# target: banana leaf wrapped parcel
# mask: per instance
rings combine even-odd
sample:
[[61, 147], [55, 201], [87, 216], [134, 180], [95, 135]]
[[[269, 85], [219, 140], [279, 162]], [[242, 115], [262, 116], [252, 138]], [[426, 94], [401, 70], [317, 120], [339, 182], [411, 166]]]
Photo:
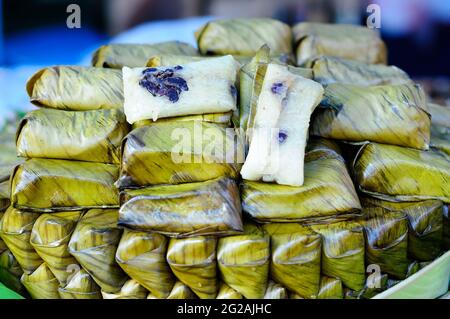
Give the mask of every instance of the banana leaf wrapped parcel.
[[270, 280], [268, 283], [266, 291], [264, 295], [263, 299], [288, 299], [288, 293], [287, 289], [282, 286], [274, 281]]
[[192, 56], [198, 55], [198, 50], [189, 44], [177, 41], [168, 41], [152, 44], [111, 44], [102, 46], [93, 53], [92, 60], [92, 65], [98, 67], [120, 69], [125, 66], [130, 67], [144, 67], [149, 57], [156, 55], [163, 55], [170, 54]]
[[20, 279], [23, 274], [23, 271], [13, 254], [8, 249], [0, 253], [0, 282], [4, 284], [5, 286], [23, 296], [26, 296], [27, 293], [25, 288], [21, 282]]
[[[226, 127], [230, 127], [231, 124], [232, 112], [223, 112], [221, 113], [217, 113], [203, 114], [183, 116], [159, 119], [156, 123], [170, 122], [175, 121], [198, 121], [203, 122], [212, 123]], [[155, 124], [154, 120], [143, 120], [135, 122], [132, 126], [132, 130], [138, 128]]]
[[361, 192], [367, 195], [390, 201], [418, 201], [430, 199], [437, 199], [450, 204], [450, 161], [442, 154], [433, 150], [427, 151], [423, 151], [390, 145], [386, 145], [374, 143], [368, 143], [361, 147], [358, 154], [353, 163], [353, 171]]
[[365, 254], [366, 260], [366, 264], [370, 265], [374, 264], [379, 266], [381, 271], [395, 278], [404, 279], [406, 276], [409, 264], [408, 253], [408, 219], [404, 213], [395, 211], [388, 211], [380, 207], [373, 208], [365, 208], [363, 217], [358, 221], [363, 227], [366, 239], [366, 250]]
[[72, 210], [78, 210], [86, 208], [111, 208], [119, 206], [119, 197], [118, 190], [113, 186], [118, 177], [119, 169], [117, 165], [64, 160], [46, 159], [37, 158], [28, 160], [16, 168], [12, 176], [11, 195], [11, 202], [16, 208], [42, 212], [54, 212]]
[[76, 66], [55, 66], [42, 69], [38, 71], [28, 80], [26, 88], [31, 102], [36, 105], [42, 107], [64, 110], [81, 111], [101, 109], [122, 109], [124, 100], [123, 96], [122, 73], [118, 70]]
[[244, 180], [241, 185], [242, 209], [253, 218], [262, 222], [288, 222], [299, 221], [310, 222], [322, 220], [332, 220], [347, 219], [353, 216], [357, 216], [361, 207], [353, 184], [343, 160], [338, 158], [324, 158], [316, 159], [305, 163], [305, 181], [302, 187], [296, 187]]
[[326, 87], [323, 100], [317, 110], [311, 128], [311, 134], [328, 138], [357, 142], [371, 141], [380, 143], [397, 145], [419, 149], [427, 150], [430, 142], [430, 117], [427, 111], [427, 107], [425, 93], [419, 85], [409, 84], [372, 86], [368, 87], [338, 83], [333, 83]]
[[66, 285], [67, 278], [72, 275], [71, 267], [78, 266], [76, 259], [69, 253], [68, 246], [71, 236], [77, 224], [84, 211], [70, 211], [48, 214], [41, 214], [34, 223], [31, 233], [30, 242], [37, 253], [46, 263], [48, 267], [59, 281], [62, 286]]
[[43, 262], [41, 258], [30, 243], [30, 239], [33, 226], [39, 215], [38, 213], [26, 212], [10, 207], [9, 207], [0, 221], [0, 236], [8, 248], [15, 257], [17, 261], [25, 273], [29, 274], [36, 270]]
[[128, 132], [128, 127], [124, 114], [118, 110], [99, 110], [80, 112], [62, 111], [50, 109], [39, 109], [29, 113], [20, 121], [16, 139], [18, 156], [33, 158], [42, 158], [65, 159], [94, 162], [120, 164], [120, 148], [122, 140]]
[[294, 50], [296, 54], [297, 61], [297, 65], [301, 65], [310, 58], [321, 55], [335, 56], [371, 64], [386, 64], [387, 60], [387, 52], [385, 44], [380, 37], [378, 32], [362, 26], [339, 24], [328, 24], [320, 23], [302, 22], [295, 25], [292, 30], [294, 39], [295, 46]]
[[429, 110], [431, 115], [431, 139], [430, 146], [450, 156], [450, 107], [446, 107], [432, 103], [428, 103]]
[[176, 281], [174, 285], [172, 290], [166, 299], [197, 299], [197, 297], [188, 286], [179, 281]]
[[239, 233], [243, 231], [241, 208], [238, 188], [234, 180], [226, 178], [221, 178], [204, 182], [173, 185], [164, 185], [124, 191], [121, 195], [123, 204], [119, 214], [119, 225], [136, 230], [156, 232], [173, 237], [192, 237], [202, 235], [229, 235]]
[[198, 237], [185, 238], [181, 239], [171, 238], [167, 251], [167, 261], [170, 267], [177, 278], [187, 286], [201, 299], [215, 299], [217, 294], [218, 286], [218, 281], [216, 255], [217, 238], [205, 236], [196, 236]]
[[217, 299], [243, 299], [243, 296], [235, 290], [226, 284], [222, 282], [221, 281], [219, 288], [216, 298]]
[[151, 119], [155, 121], [159, 118], [210, 113], [216, 113], [232, 111], [236, 109], [237, 91], [235, 85], [239, 64], [231, 55], [214, 58], [173, 66], [150, 68], [123, 68], [124, 108], [127, 120], [131, 124], [140, 120]]
[[148, 294], [148, 291], [144, 288], [136, 281], [132, 279], [126, 281], [119, 292], [115, 293], [107, 293], [102, 291], [103, 300], [104, 299], [146, 299]]
[[449, 214], [450, 208], [450, 204], [448, 205], [444, 205], [443, 222], [443, 239], [442, 246], [443, 250], [450, 250], [450, 212]]
[[323, 245], [321, 262], [322, 266], [322, 273], [327, 276], [332, 277], [339, 278], [346, 287], [358, 291], [364, 287], [365, 279], [365, 243], [363, 229], [360, 225], [351, 221], [328, 224], [319, 224], [311, 226], [314, 231], [322, 235]]
[[117, 227], [118, 213], [117, 209], [92, 209], [85, 214], [78, 223], [73, 233], [69, 243], [69, 252], [87, 272], [91, 275], [94, 280], [101, 288], [103, 292], [112, 293], [118, 292], [128, 278], [115, 260], [116, 250], [122, 234], [122, 229]]
[[116, 261], [125, 273], [149, 291], [155, 298], [164, 299], [170, 294], [175, 282], [175, 278], [166, 261], [166, 255], [168, 242], [168, 238], [162, 235], [157, 233], [139, 232], [125, 229], [116, 252]]
[[59, 282], [44, 262], [35, 270], [30, 274], [24, 273], [21, 278], [21, 282], [25, 287], [30, 295], [34, 299], [60, 299], [60, 296], [58, 292]]
[[442, 202], [438, 200], [430, 200], [415, 202], [390, 202], [371, 197], [361, 197], [361, 202], [364, 207], [380, 207], [386, 210], [396, 212], [401, 212], [405, 213], [408, 219], [408, 253], [411, 259], [422, 261], [430, 261], [438, 257], [441, 252], [441, 246], [443, 238], [443, 229], [444, 207]]
[[322, 276], [321, 275], [319, 292], [317, 298], [320, 299], [342, 299], [344, 298], [343, 293], [343, 287], [341, 279], [326, 276]]
[[61, 299], [102, 299], [102, 296], [100, 288], [95, 282], [89, 274], [82, 268], [77, 269], [73, 268], [74, 272], [70, 276], [67, 282], [64, 287], [59, 287], [58, 290]]
[[301, 225], [292, 223], [268, 223], [263, 226], [264, 230], [270, 235], [271, 243], [271, 252], [270, 275], [271, 278], [296, 294], [309, 299], [317, 297], [319, 291], [321, 262], [322, 243], [321, 236], [310, 229]]
[[312, 69], [314, 76], [314, 80], [324, 85], [328, 85], [332, 83], [342, 83], [367, 86], [376, 85], [397, 85], [411, 82], [411, 80], [405, 72], [395, 66], [388, 66], [380, 64], [369, 64], [353, 60], [330, 56], [319, 56], [311, 59], [307, 61], [306, 65]]
[[223, 55], [228, 54], [246, 56], [253, 56], [262, 45], [267, 44], [274, 54], [285, 54], [290, 55], [292, 51], [292, 35], [291, 28], [287, 25], [277, 20], [266, 18], [253, 18], [249, 19], [226, 19], [211, 21], [201, 27], [195, 34], [200, 53], [212, 55]]
[[217, 260], [222, 280], [229, 286], [248, 299], [262, 299], [265, 294], [268, 282], [270, 258], [270, 238], [264, 230], [255, 224], [244, 224], [244, 234], [220, 238], [218, 242], [217, 253]]
[[236, 179], [239, 175], [240, 163], [243, 159], [243, 148], [233, 129], [226, 129], [215, 124], [195, 121], [170, 122], [158, 123], [136, 129], [129, 133], [123, 141], [121, 173], [117, 186], [121, 188], [137, 186], [145, 186], [159, 184], [172, 184], [200, 182], [224, 176]]

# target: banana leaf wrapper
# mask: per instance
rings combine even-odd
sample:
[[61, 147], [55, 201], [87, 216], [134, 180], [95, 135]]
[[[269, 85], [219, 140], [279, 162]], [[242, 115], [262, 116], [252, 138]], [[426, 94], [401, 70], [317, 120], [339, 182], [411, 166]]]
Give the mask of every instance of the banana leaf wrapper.
[[228, 54], [246, 56], [253, 56], [262, 45], [267, 44], [270, 48], [273, 54], [285, 54], [290, 55], [292, 51], [292, 35], [291, 28], [287, 25], [277, 20], [265, 18], [253, 18], [251, 19], [229, 19], [217, 20], [209, 22], [195, 32], [198, 47], [201, 54], [220, 55]]
[[322, 273], [327, 276], [332, 277], [339, 278], [344, 285], [354, 290], [359, 290], [364, 287], [365, 279], [365, 244], [363, 230], [359, 224], [351, 221], [347, 221], [330, 224], [314, 225], [311, 226], [314, 231], [321, 234], [323, 242], [322, 255], [321, 261], [322, 267]]
[[323, 158], [332, 158], [339, 159], [344, 161], [341, 148], [335, 141], [328, 139], [319, 137], [311, 136], [308, 140], [306, 147], [305, 162], [312, 161]]
[[216, 298], [217, 299], [243, 299], [243, 296], [235, 290], [226, 284], [222, 282], [221, 281], [219, 288]]
[[[223, 113], [215, 113], [194, 115], [175, 117], [158, 119], [157, 123], [169, 122], [174, 121], [198, 121], [203, 122], [212, 123], [226, 127], [230, 127], [231, 123], [232, 112], [225, 112]], [[132, 128], [133, 130], [141, 127], [148, 126], [155, 124], [154, 120], [141, 120], [133, 123]]]
[[446, 107], [432, 103], [428, 103], [429, 111], [431, 115], [431, 124], [432, 122], [431, 131], [431, 139], [430, 146], [434, 149], [436, 149], [450, 156], [450, 107]]
[[432, 103], [428, 103], [428, 106], [431, 117], [432, 124], [450, 128], [450, 108], [447, 106], [443, 106], [438, 104]]
[[431, 123], [427, 108], [425, 93], [419, 85], [412, 84], [390, 85], [384, 85], [367, 87], [349, 84], [333, 83], [326, 87], [323, 99], [316, 112], [311, 128], [310, 133], [317, 136], [354, 142], [360, 142], [369, 141], [427, 150], [430, 142], [430, 127]]
[[40, 109], [28, 113], [20, 122], [16, 140], [17, 146], [17, 152], [19, 156], [31, 158], [42, 158], [65, 159], [93, 162], [120, 164], [120, 149], [122, 139], [127, 135], [129, 128], [124, 114], [118, 110], [99, 110], [80, 112], [62, 111], [50, 109]]
[[18, 293], [23, 296], [27, 296], [27, 292], [25, 288], [22, 284], [20, 280], [21, 276], [23, 275], [23, 271], [11, 251], [7, 249], [0, 253], [0, 282], [4, 284], [8, 288]]
[[[218, 56], [194, 56], [182, 55], [167, 54], [163, 55], [156, 55], [149, 58], [147, 62], [146, 67], [151, 67], [170, 66], [184, 64], [213, 58]], [[233, 57], [240, 65], [247, 63], [251, 60], [251, 57], [243, 56], [233, 55]], [[281, 57], [274, 57], [280, 60], [284, 58], [280, 56]]]
[[172, 237], [191, 237], [203, 235], [228, 235], [240, 233], [243, 229], [242, 222], [242, 217], [238, 187], [234, 181], [225, 178], [198, 183], [194, 183], [174, 185], [165, 185], [125, 191], [121, 193], [121, 200], [123, 204], [120, 210], [119, 225], [133, 229], [160, 233]]
[[217, 266], [216, 257], [216, 251], [217, 239], [213, 237], [201, 236], [196, 237], [179, 239], [173, 238], [170, 240], [167, 252], [167, 261], [170, 267], [177, 278], [186, 285], [201, 299], [215, 299], [217, 294], [218, 286]]
[[127, 279], [127, 277], [115, 260], [116, 251], [122, 234], [122, 229], [117, 227], [118, 215], [118, 211], [114, 209], [92, 209], [85, 214], [78, 223], [73, 233], [69, 243], [69, 252], [87, 272], [91, 275], [94, 280], [101, 288], [103, 292], [114, 293], [119, 291]]
[[323, 276], [322, 277], [321, 275], [319, 292], [317, 296], [317, 299], [342, 299], [344, 298], [343, 293], [343, 289], [342, 282], [340, 279], [331, 277]]
[[271, 249], [270, 277], [275, 281], [295, 293], [305, 298], [316, 298], [319, 291], [321, 264], [321, 259], [322, 243], [321, 236], [310, 229], [299, 224], [281, 223], [264, 224], [264, 230], [270, 235]]
[[33, 273], [29, 274], [24, 273], [21, 278], [21, 282], [25, 287], [30, 295], [34, 299], [60, 299], [60, 296], [58, 292], [59, 283], [57, 279], [50, 270], [45, 263], [42, 263]]
[[262, 299], [265, 294], [268, 281], [270, 257], [270, 237], [259, 226], [252, 224], [246, 224], [244, 227], [244, 233], [240, 235], [220, 238], [218, 243], [217, 252], [217, 260], [222, 280], [229, 286], [248, 299]]
[[147, 299], [148, 291], [143, 287], [136, 281], [132, 279], [131, 279], [127, 281], [126, 281], [119, 292], [115, 293], [107, 293], [102, 291], [103, 300], [104, 299]]
[[[0, 236], [0, 254], [7, 250], [8, 250], [8, 249], [5, 243], [1, 238]], [[0, 226], [1, 224], [1, 219], [3, 218], [4, 212], [1, 212], [0, 210]]]
[[[123, 141], [121, 174], [117, 185], [121, 188], [136, 186], [145, 186], [159, 184], [173, 184], [199, 182], [208, 180], [223, 176], [238, 178], [243, 155], [242, 146], [236, 138], [234, 131], [211, 123], [192, 121], [172, 121], [164, 123], [155, 124], [133, 130]], [[202, 144], [196, 144], [200, 137]], [[173, 138], [174, 135], [179, 137]]]
[[378, 85], [397, 85], [411, 82], [411, 80], [407, 74], [402, 70], [394, 66], [388, 66], [380, 64], [371, 64], [330, 56], [322, 56], [309, 60], [306, 65], [313, 70], [314, 80], [324, 85], [328, 85], [332, 83], [342, 83], [367, 86]]
[[41, 258], [30, 243], [30, 239], [33, 226], [36, 220], [40, 215], [37, 213], [26, 212], [10, 207], [4, 214], [3, 218], [0, 221], [0, 236], [8, 248], [15, 257], [17, 261], [25, 273], [29, 274], [36, 270], [43, 262]]
[[94, 52], [92, 59], [92, 65], [98, 67], [120, 69], [125, 66], [130, 67], [139, 67], [144, 66], [150, 57], [158, 55], [180, 55], [193, 56], [198, 55], [198, 51], [192, 46], [186, 43], [175, 41], [168, 41], [154, 44], [111, 44], [102, 46]]
[[282, 286], [274, 281], [270, 280], [268, 283], [266, 291], [263, 299], [288, 299], [288, 293], [287, 289]]
[[191, 289], [180, 281], [176, 281], [171, 292], [166, 299], [197, 299], [197, 296], [193, 293]]
[[67, 278], [71, 276], [71, 267], [78, 266], [78, 262], [69, 252], [68, 245], [72, 234], [77, 224], [83, 213], [82, 211], [72, 211], [70, 212], [64, 212], [49, 214], [43, 214], [38, 217], [34, 224], [31, 232], [30, 243], [38, 254], [46, 263], [48, 267], [59, 281], [62, 286], [66, 285]]
[[175, 282], [175, 278], [170, 269], [166, 261], [166, 256], [168, 241], [166, 237], [160, 234], [156, 233], [138, 232], [125, 229], [117, 249], [116, 256], [116, 261], [125, 272], [129, 276], [135, 280], [141, 285], [151, 292], [155, 298], [164, 299], [170, 294]]
[[123, 104], [124, 100], [123, 95], [122, 74], [120, 70], [112, 70], [99, 68], [76, 66], [55, 66], [45, 68], [38, 71], [27, 81], [26, 88], [30, 102], [40, 107], [52, 108], [62, 110], [83, 111], [101, 109], [123, 109]]
[[61, 299], [102, 299], [102, 295], [99, 287], [92, 278], [85, 270], [81, 268], [70, 276], [69, 279], [64, 287], [59, 287], [58, 290]]
[[2, 212], [8, 208], [10, 204], [10, 184], [9, 180], [4, 180], [6, 181], [0, 182], [0, 212]]
[[380, 207], [373, 208], [364, 208], [364, 217], [359, 221], [363, 227], [366, 239], [366, 264], [370, 265], [374, 264], [379, 266], [381, 271], [395, 278], [405, 279], [409, 263], [408, 256], [408, 220], [405, 213], [393, 211], [388, 211]]
[[115, 208], [119, 206], [119, 197], [118, 190], [113, 186], [118, 177], [118, 166], [110, 164], [48, 159], [30, 159], [16, 168], [12, 176], [11, 201], [14, 207], [39, 212], [54, 212], [72, 210], [78, 210], [86, 208]]
[[301, 65], [311, 58], [317, 56], [326, 55], [339, 57], [371, 64], [386, 64], [387, 60], [387, 49], [378, 32], [365, 27], [359, 26], [340, 24], [341, 25], [318, 23], [302, 22], [295, 25], [292, 30], [295, 44], [294, 50], [297, 58], [297, 65]]
[[408, 219], [408, 253], [410, 257], [415, 260], [426, 261], [430, 261], [438, 257], [441, 252], [441, 246], [443, 238], [444, 208], [443, 203], [438, 200], [431, 200], [416, 202], [390, 202], [370, 197], [361, 197], [361, 202], [364, 207], [381, 207], [390, 211], [396, 211], [405, 213]]
[[449, 250], [450, 250], [450, 212], [449, 214], [450, 209], [450, 205], [444, 205], [443, 224], [443, 241], [442, 246], [444, 251]]
[[296, 187], [243, 180], [241, 185], [242, 209], [253, 218], [262, 222], [287, 222], [292, 221], [315, 222], [344, 219], [358, 215], [361, 207], [351, 179], [347, 171], [345, 164], [341, 159], [331, 158], [319, 158], [319, 159], [305, 163], [305, 180], [303, 186]]
[[372, 275], [372, 277], [368, 278], [366, 281], [365, 287], [358, 293], [358, 299], [371, 299], [371, 298], [387, 289], [388, 283], [388, 278], [389, 278], [387, 274], [379, 274], [377, 275]]
[[437, 199], [450, 204], [450, 160], [440, 153], [435, 151], [422, 151], [390, 145], [386, 145], [370, 143], [363, 146], [359, 151], [353, 163], [353, 170], [360, 191], [365, 194], [374, 197], [394, 202], [403, 201], [418, 201], [430, 199]]

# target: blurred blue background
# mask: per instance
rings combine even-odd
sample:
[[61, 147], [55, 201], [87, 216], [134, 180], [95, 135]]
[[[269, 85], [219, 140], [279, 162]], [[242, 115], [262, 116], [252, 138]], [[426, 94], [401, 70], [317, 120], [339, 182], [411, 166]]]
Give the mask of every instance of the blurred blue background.
[[[312, 21], [342, 23], [364, 24], [368, 15], [366, 11], [368, 4], [375, 3], [381, 7], [381, 33], [389, 48], [389, 63], [399, 66], [423, 84], [430, 95], [441, 103], [450, 103], [450, 61], [450, 0], [379, 0], [375, 1], [353, 0], [150, 0], [26, 0], [0, 0], [0, 123], [19, 110], [26, 111], [33, 107], [28, 102], [24, 87], [27, 79], [32, 73], [42, 66], [60, 64], [80, 64], [89, 65], [91, 53], [99, 46], [108, 42], [151, 43], [169, 40], [178, 40], [195, 44], [193, 33], [198, 27], [214, 17], [245, 17], [262, 16], [273, 17], [291, 24], [301, 21]], [[78, 4], [81, 10], [81, 28], [69, 29], [65, 23], [69, 14], [66, 10], [69, 4]]]

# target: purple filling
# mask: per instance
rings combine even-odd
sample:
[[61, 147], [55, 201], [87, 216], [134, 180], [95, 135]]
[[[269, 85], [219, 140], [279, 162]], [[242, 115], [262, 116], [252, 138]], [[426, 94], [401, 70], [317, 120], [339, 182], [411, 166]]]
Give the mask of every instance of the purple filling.
[[163, 70], [159, 70], [155, 68], [149, 68], [145, 69], [142, 73], [143, 75], [139, 83], [140, 86], [146, 89], [154, 96], [165, 96], [173, 103], [177, 102], [182, 91], [188, 91], [189, 89], [187, 83], [183, 78], [179, 76], [175, 76], [174, 70], [180, 70], [183, 68], [180, 66], [175, 66], [174, 69], [168, 68]]
[[274, 82], [271, 88], [272, 93], [277, 94], [281, 94], [283, 90], [284, 86], [283, 83], [279, 82], [275, 82], [275, 84]]
[[278, 140], [281, 145], [286, 140], [288, 136], [286, 132], [284, 131], [280, 131], [278, 135]]

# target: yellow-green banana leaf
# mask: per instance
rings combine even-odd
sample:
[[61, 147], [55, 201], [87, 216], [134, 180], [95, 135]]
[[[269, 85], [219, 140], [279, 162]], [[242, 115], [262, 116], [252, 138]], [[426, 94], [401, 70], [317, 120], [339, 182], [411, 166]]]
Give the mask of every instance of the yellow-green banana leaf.
[[125, 191], [121, 195], [123, 205], [120, 210], [119, 225], [138, 230], [156, 232], [175, 237], [191, 237], [201, 235], [227, 235], [242, 232], [242, 216], [238, 189], [234, 180], [223, 178], [204, 182], [173, 185], [165, 185]]
[[323, 99], [320, 105], [316, 110], [314, 119], [310, 131], [312, 135], [347, 141], [358, 142], [370, 141], [409, 147], [419, 149], [428, 149], [430, 140], [430, 117], [427, 111], [427, 107], [425, 93], [419, 85], [412, 84], [372, 86], [368, 87], [338, 83], [333, 83], [326, 87]]
[[30, 159], [16, 168], [12, 176], [11, 195], [11, 201], [14, 207], [41, 212], [47, 212], [73, 210], [79, 210], [85, 208], [114, 208], [119, 206], [119, 199], [118, 190], [113, 186], [118, 177], [118, 166], [109, 164], [49, 159]]
[[42, 158], [65, 159], [94, 162], [111, 163], [120, 164], [120, 152], [121, 142], [128, 132], [129, 128], [124, 114], [118, 110], [98, 110], [82, 112], [61, 111], [50, 109], [40, 109], [28, 113], [20, 122], [16, 140], [17, 146], [17, 152], [19, 156], [31, 158]]
[[18, 293], [23, 296], [26, 296], [27, 293], [25, 288], [22, 284], [20, 280], [21, 276], [23, 275], [23, 271], [16, 259], [10, 250], [4, 250], [0, 255], [0, 282], [4, 284], [8, 288]]
[[217, 294], [216, 299], [243, 299], [243, 296], [235, 290], [226, 284], [222, 282], [220, 284], [219, 290]]
[[122, 75], [121, 71], [98, 68], [77, 66], [55, 66], [45, 68], [38, 71], [28, 80], [26, 87], [31, 102], [37, 106], [65, 110], [82, 111], [100, 109], [123, 109], [123, 92]]
[[319, 292], [317, 298], [320, 299], [342, 299], [344, 298], [343, 293], [343, 288], [341, 279], [325, 276], [321, 276], [320, 283], [320, 287]]
[[129, 279], [129, 280], [125, 282], [120, 291], [116, 293], [112, 293], [102, 292], [103, 299], [146, 299], [149, 292], [136, 281], [132, 279]]
[[271, 280], [268, 283], [266, 291], [263, 299], [288, 299], [288, 291], [284, 287], [277, 283]]
[[[168, 122], [173, 121], [199, 121], [203, 122], [214, 123], [225, 127], [229, 127], [231, 123], [232, 112], [226, 112], [224, 113], [214, 113], [194, 115], [176, 117], [166, 118], [162, 118], [158, 119], [156, 123]], [[133, 123], [132, 127], [133, 131], [134, 129], [155, 124], [154, 120], [141, 120]]]
[[192, 292], [190, 288], [181, 282], [180, 281], [176, 281], [174, 285], [172, 290], [169, 295], [166, 299], [197, 299], [196, 295]]
[[82, 268], [77, 270], [76, 271], [74, 267], [74, 273], [71, 273], [65, 286], [63, 287], [59, 287], [58, 290], [61, 299], [102, 299], [100, 288], [95, 282], [89, 274]]
[[21, 282], [25, 287], [30, 295], [34, 299], [61, 299], [58, 290], [59, 282], [45, 263], [42, 263], [35, 271], [30, 274], [24, 273], [21, 278]]

